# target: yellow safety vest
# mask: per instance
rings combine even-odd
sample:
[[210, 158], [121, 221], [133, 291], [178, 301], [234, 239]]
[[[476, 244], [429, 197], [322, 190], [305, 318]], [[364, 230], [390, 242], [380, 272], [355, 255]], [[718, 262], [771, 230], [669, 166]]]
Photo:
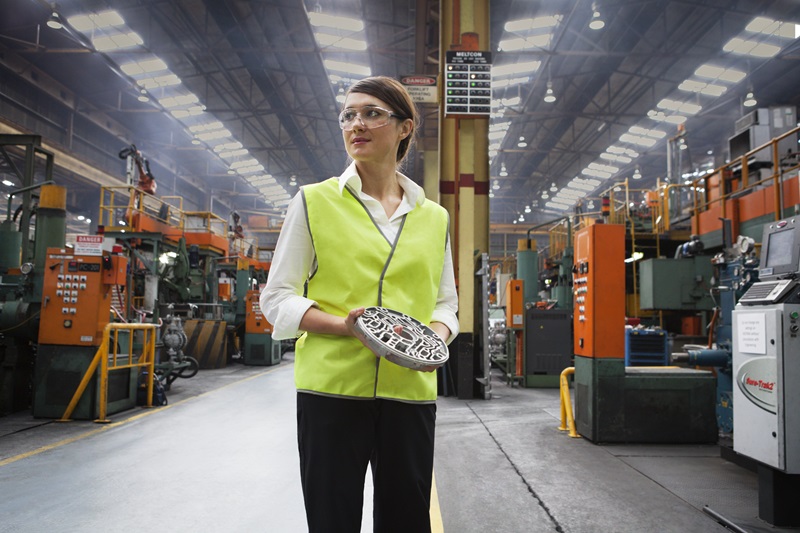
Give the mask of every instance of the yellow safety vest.
[[[302, 190], [308, 224], [316, 256], [318, 268], [308, 281], [307, 297], [317, 302], [322, 311], [343, 317], [357, 307], [381, 306], [403, 312], [426, 324], [430, 323], [436, 302], [443, 266], [448, 227], [448, 215], [445, 209], [428, 199], [406, 214], [395, 242], [389, 242], [378, 228], [366, 208], [347, 187], [340, 192], [338, 178], [332, 178], [318, 184], [304, 186]], [[296, 343], [295, 382], [298, 390], [343, 397], [371, 399], [385, 398], [416, 402], [432, 402], [437, 396], [436, 374], [407, 369], [377, 357], [354, 337], [305, 333]]]

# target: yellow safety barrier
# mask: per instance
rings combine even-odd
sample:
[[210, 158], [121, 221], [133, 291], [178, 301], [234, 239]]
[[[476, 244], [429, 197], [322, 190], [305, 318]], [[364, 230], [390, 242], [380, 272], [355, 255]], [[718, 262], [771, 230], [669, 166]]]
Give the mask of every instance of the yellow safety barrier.
[[560, 379], [561, 418], [561, 423], [559, 430], [565, 431], [569, 430], [569, 437], [579, 438], [581, 437], [576, 430], [569, 390], [568, 376], [573, 375], [575, 371], [575, 367], [568, 367], [561, 372]]
[[[156, 325], [150, 324], [108, 323], [104, 329], [101, 344], [60, 420], [69, 421], [72, 414], [95, 373], [99, 364], [100, 368], [99, 379], [99, 416], [95, 423], [107, 423], [111, 421], [106, 418], [108, 398], [108, 371], [129, 368], [147, 368], [147, 407], [152, 407], [155, 347], [156, 339], [155, 331]], [[118, 365], [116, 347], [113, 354], [109, 354], [109, 348], [112, 330], [114, 331], [113, 338], [113, 347], [118, 346], [119, 330], [129, 330], [130, 337], [128, 344], [127, 364]], [[137, 362], [133, 363], [133, 330], [139, 330], [144, 331], [143, 348]]]

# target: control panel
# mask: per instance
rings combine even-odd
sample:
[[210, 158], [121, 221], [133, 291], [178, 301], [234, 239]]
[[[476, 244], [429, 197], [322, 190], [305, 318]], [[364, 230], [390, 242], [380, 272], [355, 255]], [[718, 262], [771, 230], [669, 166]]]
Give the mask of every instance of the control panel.
[[578, 231], [575, 237], [575, 260], [573, 268], [574, 338], [574, 354], [587, 357], [624, 358], [625, 337], [625, 227], [620, 225], [594, 224]]
[[800, 381], [800, 304], [783, 304], [745, 307], [740, 304], [733, 312], [734, 424], [735, 432], [734, 451], [789, 474], [800, 474], [800, 411], [797, 407], [797, 385]]
[[48, 248], [44, 272], [43, 299], [40, 319], [39, 344], [60, 345], [95, 346], [100, 344], [105, 326], [109, 324], [113, 292], [126, 284], [127, 258], [117, 255], [91, 256], [74, 255], [71, 249]]
[[271, 324], [265, 318], [260, 308], [259, 297], [260, 292], [256, 290], [247, 291], [246, 298], [246, 321], [245, 332], [251, 334], [271, 334], [273, 329]]

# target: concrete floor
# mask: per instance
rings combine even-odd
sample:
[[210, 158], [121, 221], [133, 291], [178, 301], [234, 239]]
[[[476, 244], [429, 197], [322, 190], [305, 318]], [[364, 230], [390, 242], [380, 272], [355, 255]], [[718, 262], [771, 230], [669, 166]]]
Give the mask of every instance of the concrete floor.
[[[115, 423], [103, 426], [87, 422], [60, 423], [33, 419], [25, 412], [0, 419], [0, 532], [168, 531], [173, 532], [303, 532], [305, 527], [297, 463], [291, 354], [277, 367], [247, 367], [236, 364], [224, 369], [203, 371], [193, 379], [176, 381], [169, 394], [170, 406], [150, 410], [136, 409], [111, 416]], [[709, 532], [726, 530], [701, 510], [707, 505], [749, 532], [784, 531], [758, 520], [756, 475], [720, 458], [717, 446], [599, 446], [558, 431], [559, 401], [558, 390], [509, 388], [495, 379], [492, 401], [441, 398], [438, 403], [435, 479], [434, 531], [453, 533], [490, 532]], [[362, 531], [371, 531], [370, 500], [371, 487], [368, 482]]]

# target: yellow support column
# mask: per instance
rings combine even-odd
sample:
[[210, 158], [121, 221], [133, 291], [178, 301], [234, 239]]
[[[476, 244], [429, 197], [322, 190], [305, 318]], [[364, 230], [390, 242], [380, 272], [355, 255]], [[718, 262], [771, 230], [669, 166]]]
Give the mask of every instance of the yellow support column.
[[[440, 135], [440, 202], [450, 213], [450, 233], [459, 298], [459, 319], [461, 332], [451, 349], [457, 359], [457, 374], [454, 379], [459, 398], [483, 397], [476, 379], [482, 375], [475, 349], [478, 344], [474, 336], [481, 333], [481, 326], [476, 332], [475, 313], [476, 299], [482, 297], [475, 294], [475, 274], [480, 253], [489, 252], [489, 206], [488, 117], [478, 116], [444, 117], [444, 98], [439, 111]], [[442, 58], [448, 50], [489, 51], [489, 11], [488, 0], [445, 0], [441, 3], [440, 54]], [[446, 81], [445, 62], [440, 61], [442, 84]]]

